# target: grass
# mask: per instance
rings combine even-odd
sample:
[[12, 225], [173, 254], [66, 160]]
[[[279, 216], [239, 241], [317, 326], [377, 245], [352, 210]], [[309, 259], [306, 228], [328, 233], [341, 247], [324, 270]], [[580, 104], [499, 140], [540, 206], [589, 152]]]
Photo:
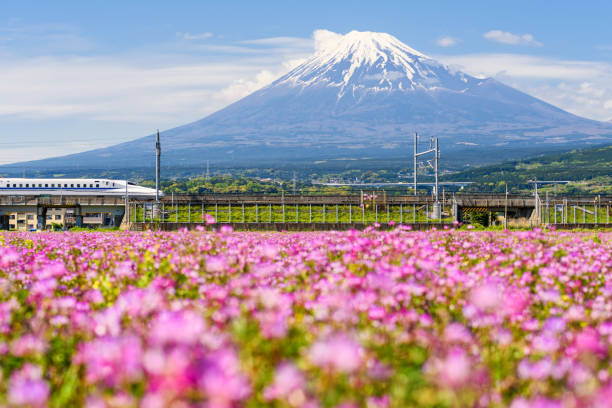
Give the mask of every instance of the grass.
[[[439, 222], [426, 217], [427, 208], [420, 206], [393, 206], [373, 205], [364, 207], [343, 205], [284, 205], [254, 205], [236, 206], [222, 205], [205, 207], [193, 205], [194, 206], [177, 206], [169, 208], [164, 208], [166, 222], [202, 222], [203, 214], [210, 214], [220, 223], [238, 222], [255, 223], [279, 222], [322, 223], [386, 223], [392, 221], [396, 223], [408, 223]], [[130, 220], [140, 222], [144, 220], [142, 207], [138, 208], [135, 217], [132, 206]], [[452, 223], [450, 206], [445, 206], [441, 222]], [[147, 208], [146, 220], [151, 221], [151, 212]], [[161, 222], [161, 217], [156, 217], [153, 221]]]

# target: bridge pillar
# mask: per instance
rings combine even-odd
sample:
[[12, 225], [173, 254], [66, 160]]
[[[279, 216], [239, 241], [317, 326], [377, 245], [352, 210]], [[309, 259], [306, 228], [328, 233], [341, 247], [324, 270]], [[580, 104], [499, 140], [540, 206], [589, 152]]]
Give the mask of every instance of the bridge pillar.
[[456, 202], [453, 202], [451, 212], [452, 212], [453, 222], [462, 222], [462, 211], [460, 207], [458, 206]]
[[82, 207], [78, 206], [76, 207], [75, 208], [75, 214], [76, 226], [78, 227], [82, 227], [83, 225], [83, 217], [82, 213], [81, 208]]
[[46, 207], [42, 207], [38, 206], [36, 211], [37, 213], [37, 229], [40, 230], [45, 230], [46, 226], [46, 215], [47, 209]]

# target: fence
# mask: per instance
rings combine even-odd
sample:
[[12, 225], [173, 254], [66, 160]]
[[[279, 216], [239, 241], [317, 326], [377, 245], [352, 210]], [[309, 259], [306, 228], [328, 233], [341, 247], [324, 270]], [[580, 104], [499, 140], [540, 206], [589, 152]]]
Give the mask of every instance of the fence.
[[205, 221], [206, 214], [212, 216], [217, 223], [252, 223], [257, 224], [268, 223], [349, 224], [398, 223], [425, 223], [452, 224], [454, 219], [452, 210], [453, 206], [449, 203], [440, 204], [440, 211], [435, 211], [434, 203], [429, 201], [421, 204], [393, 204], [365, 203], [360, 205], [350, 204], [268, 204], [237, 202], [216, 203], [192, 202], [171, 204], [162, 201], [157, 209], [153, 203], [145, 203], [131, 202], [129, 212], [130, 222], [135, 223], [139, 222], [170, 223], [201, 223]]
[[610, 208], [612, 203], [607, 199], [603, 201], [600, 197], [579, 199], [571, 198], [558, 198], [539, 200], [536, 214], [536, 218], [540, 224], [550, 225], [565, 224], [563, 225], [578, 224], [610, 224]]

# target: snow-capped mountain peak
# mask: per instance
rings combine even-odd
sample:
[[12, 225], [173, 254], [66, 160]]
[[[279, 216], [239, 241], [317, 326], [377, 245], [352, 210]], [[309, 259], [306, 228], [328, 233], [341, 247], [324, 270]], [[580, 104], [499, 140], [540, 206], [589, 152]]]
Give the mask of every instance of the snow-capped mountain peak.
[[447, 67], [405, 44], [390, 34], [384, 33], [352, 31], [340, 37], [335, 41], [331, 41], [302, 64], [271, 85], [290, 85], [303, 87], [324, 85], [338, 88], [338, 97], [342, 97], [349, 91], [354, 93], [389, 91], [408, 91], [422, 89], [444, 88], [459, 91], [466, 87], [466, 82], [476, 79], [460, 72], [453, 72]]

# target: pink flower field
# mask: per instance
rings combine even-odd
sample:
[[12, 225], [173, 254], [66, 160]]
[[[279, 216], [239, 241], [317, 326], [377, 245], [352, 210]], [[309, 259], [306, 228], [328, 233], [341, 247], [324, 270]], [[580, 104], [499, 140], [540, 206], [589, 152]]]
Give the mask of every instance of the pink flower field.
[[378, 230], [314, 233], [237, 233], [230, 230], [160, 233], [0, 233], [0, 406], [17, 407], [242, 407], [457, 407], [462, 406], [561, 407], [612, 407], [612, 233], [428, 231], [414, 233], [401, 227], [387, 233]]

